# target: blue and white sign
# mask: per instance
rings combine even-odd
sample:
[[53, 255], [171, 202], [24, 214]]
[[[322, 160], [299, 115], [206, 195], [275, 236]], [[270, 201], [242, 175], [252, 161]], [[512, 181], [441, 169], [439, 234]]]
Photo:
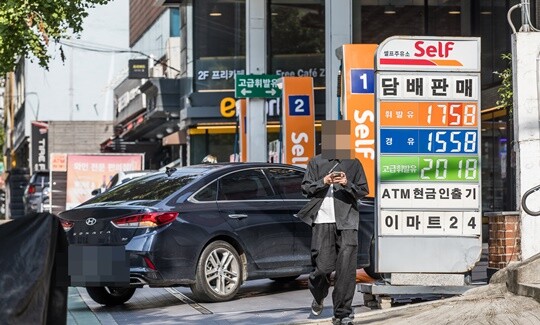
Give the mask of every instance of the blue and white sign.
[[374, 94], [375, 77], [374, 70], [368, 69], [351, 69], [350, 74], [351, 72], [351, 94]]
[[305, 95], [295, 95], [291, 96], [288, 96], [289, 110], [289, 115], [292, 116], [309, 116], [310, 114], [310, 101], [309, 96]]
[[380, 128], [380, 152], [383, 154], [412, 154], [416, 153], [421, 154], [431, 154], [435, 153], [446, 154], [477, 154], [478, 150], [478, 129], [404, 129]]

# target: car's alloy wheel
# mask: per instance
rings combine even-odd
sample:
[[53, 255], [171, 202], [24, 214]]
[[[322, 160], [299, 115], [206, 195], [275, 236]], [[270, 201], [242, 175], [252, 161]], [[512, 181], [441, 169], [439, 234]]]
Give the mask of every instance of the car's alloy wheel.
[[86, 289], [90, 297], [96, 302], [104, 305], [111, 306], [119, 305], [124, 303], [128, 301], [133, 295], [136, 289], [137, 288], [123, 287], [87, 287]]
[[196, 276], [196, 283], [191, 285], [191, 289], [197, 300], [211, 302], [226, 301], [232, 299], [237, 293], [242, 281], [242, 267], [239, 255], [231, 245], [223, 241], [216, 241], [209, 244], [203, 251], [197, 265]]

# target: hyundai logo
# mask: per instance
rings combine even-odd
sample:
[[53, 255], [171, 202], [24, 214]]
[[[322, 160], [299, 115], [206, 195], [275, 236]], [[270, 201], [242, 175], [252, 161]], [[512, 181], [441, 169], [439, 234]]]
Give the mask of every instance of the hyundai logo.
[[96, 224], [97, 220], [94, 218], [87, 218], [85, 222], [88, 226], [92, 226]]

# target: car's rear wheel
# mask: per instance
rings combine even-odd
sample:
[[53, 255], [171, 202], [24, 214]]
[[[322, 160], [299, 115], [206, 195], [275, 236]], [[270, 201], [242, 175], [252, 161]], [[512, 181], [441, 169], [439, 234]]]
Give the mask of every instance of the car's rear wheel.
[[96, 302], [107, 306], [111, 306], [120, 305], [128, 301], [134, 294], [136, 288], [124, 287], [87, 287], [86, 289], [90, 297]]
[[211, 302], [217, 302], [230, 300], [235, 296], [238, 291], [242, 281], [242, 266], [240, 258], [237, 252], [232, 245], [223, 241], [216, 241], [209, 244], [203, 251], [197, 264], [196, 277], [196, 282], [190, 286], [191, 290], [198, 301]]

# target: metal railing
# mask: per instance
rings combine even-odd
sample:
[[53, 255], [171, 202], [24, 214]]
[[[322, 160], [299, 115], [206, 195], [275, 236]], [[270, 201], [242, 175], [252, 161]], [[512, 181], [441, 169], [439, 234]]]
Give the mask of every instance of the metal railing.
[[523, 208], [524, 211], [528, 214], [532, 216], [538, 216], [540, 215], [540, 211], [533, 211], [528, 208], [526, 203], [529, 196], [533, 193], [539, 190], [540, 190], [540, 185], [538, 185], [534, 187], [525, 192], [521, 200], [521, 204]]

